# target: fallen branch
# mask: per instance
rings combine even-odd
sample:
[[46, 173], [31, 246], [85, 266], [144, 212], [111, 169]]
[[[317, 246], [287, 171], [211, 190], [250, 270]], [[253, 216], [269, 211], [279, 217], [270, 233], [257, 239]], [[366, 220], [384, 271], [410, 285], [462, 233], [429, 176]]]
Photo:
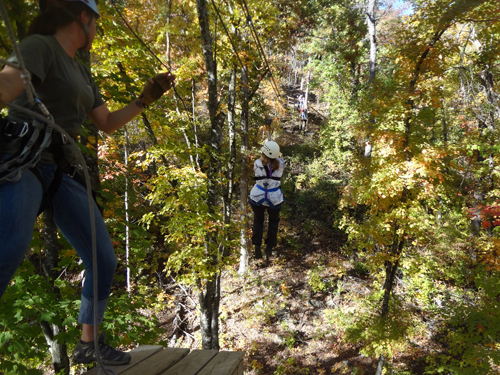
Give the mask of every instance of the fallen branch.
[[308, 107], [314, 110], [314, 111], [324, 118], [327, 119], [327, 117], [319, 112], [319, 111], [314, 108], [315, 107], [310, 106]]

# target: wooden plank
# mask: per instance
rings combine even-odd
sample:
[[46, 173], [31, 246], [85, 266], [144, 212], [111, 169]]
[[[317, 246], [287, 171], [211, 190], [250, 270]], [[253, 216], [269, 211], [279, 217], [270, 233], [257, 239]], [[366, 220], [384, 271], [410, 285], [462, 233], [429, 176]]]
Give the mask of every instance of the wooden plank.
[[[117, 366], [113, 366], [105, 365], [105, 368], [110, 368], [114, 370], [117, 374], [121, 374], [127, 370], [135, 366], [142, 361], [158, 352], [163, 350], [163, 346], [157, 345], [142, 345], [135, 348], [130, 352], [131, 356], [131, 362], [127, 365]], [[96, 367], [85, 373], [88, 375], [97, 375], [100, 367]]]
[[190, 349], [182, 348], [167, 348], [163, 350], [158, 352], [151, 356], [146, 360], [124, 372], [120, 375], [158, 375], [163, 373], [181, 360], [188, 355]]
[[235, 369], [231, 375], [243, 375], [244, 371], [244, 364], [243, 357], [239, 364], [237, 368]]
[[244, 355], [244, 352], [236, 352], [224, 351], [218, 353], [201, 371], [198, 375], [232, 375], [237, 370], [240, 363], [242, 363]]
[[193, 350], [188, 356], [184, 358], [176, 364], [173, 367], [162, 373], [162, 375], [194, 375], [198, 374], [200, 370], [216, 356], [218, 352], [217, 350]]

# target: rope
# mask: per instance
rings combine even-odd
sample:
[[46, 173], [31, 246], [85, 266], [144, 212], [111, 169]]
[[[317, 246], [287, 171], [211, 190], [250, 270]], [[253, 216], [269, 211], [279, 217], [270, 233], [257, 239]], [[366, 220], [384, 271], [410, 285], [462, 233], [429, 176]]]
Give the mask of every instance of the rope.
[[44, 116], [20, 106], [10, 103], [4, 103], [10, 108], [18, 110], [51, 126], [65, 136], [73, 148], [77, 150], [78, 159], [83, 169], [87, 192], [91, 225], [91, 236], [93, 263], [93, 289], [94, 299], [93, 303], [94, 325], [94, 343], [97, 360], [101, 370], [107, 375], [117, 375], [115, 371], [106, 369], [103, 365], [99, 350], [98, 333], [96, 321], [98, 316], [98, 279], [96, 237], [96, 228], [94, 206], [90, 178], [85, 160], [81, 152], [73, 139], [67, 132], [48, 117], [52, 118], [46, 108], [40, 101], [36, 99], [36, 93], [31, 81], [30, 73], [26, 68], [18, 47], [3, 0], [0, 0], [0, 12], [8, 32], [9, 37], [18, 61], [19, 66], [17, 67], [21, 72], [30, 105], [35, 106], [35, 103], [42, 110]]
[[30, 73], [26, 68], [22, 59], [13, 31], [6, 9], [4, 5], [3, 0], [0, 0], [0, 12], [5, 24], [8, 34], [9, 38], [11, 41], [16, 58], [17, 56], [19, 66], [17, 67], [21, 72], [21, 76], [23, 80], [29, 102], [31, 106], [35, 106], [35, 91], [31, 81]]

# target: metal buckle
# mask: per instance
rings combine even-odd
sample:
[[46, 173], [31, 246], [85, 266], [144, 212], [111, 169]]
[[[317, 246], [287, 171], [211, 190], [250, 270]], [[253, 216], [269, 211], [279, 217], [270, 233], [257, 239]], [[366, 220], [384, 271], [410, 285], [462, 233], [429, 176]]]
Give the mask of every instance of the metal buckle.
[[29, 124], [26, 122], [24, 122], [23, 125], [23, 127], [19, 135], [17, 136], [22, 138], [23, 137], [28, 133], [29, 129]]
[[64, 145], [68, 144], [67, 143], [67, 138], [65, 134], [61, 133], [60, 133], [63, 146]]
[[71, 169], [72, 169], [71, 173], [67, 173], [68, 176], [73, 179], [78, 171], [78, 170], [82, 169], [81, 165], [71, 165]]
[[9, 121], [5, 126], [4, 131], [4, 135], [7, 137], [12, 137], [16, 136], [21, 138], [25, 136], [29, 131], [29, 124], [26, 122], [23, 123], [23, 126], [19, 134], [13, 134], [13, 131], [18, 123]]

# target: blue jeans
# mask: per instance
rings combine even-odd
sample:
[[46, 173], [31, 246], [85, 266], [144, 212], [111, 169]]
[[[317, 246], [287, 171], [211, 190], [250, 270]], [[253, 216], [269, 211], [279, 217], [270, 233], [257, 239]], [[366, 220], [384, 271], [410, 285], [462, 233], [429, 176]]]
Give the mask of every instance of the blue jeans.
[[[6, 290], [9, 283], [23, 259], [25, 253], [31, 241], [34, 226], [43, 195], [43, 189], [39, 180], [29, 169], [22, 173], [21, 179], [15, 183], [9, 182], [0, 185], [0, 299]], [[75, 181], [63, 173], [62, 181], [52, 201], [55, 222], [62, 233], [79, 254], [86, 270], [86, 277], [82, 291], [79, 323], [94, 325], [93, 310], [93, 271], [91, 227], [89, 209], [86, 187]], [[93, 200], [97, 235], [98, 293], [98, 306], [99, 314], [97, 324], [102, 322], [117, 262], [108, 231], [96, 204]], [[56, 165], [38, 165], [37, 168], [48, 187], [54, 176]]]

